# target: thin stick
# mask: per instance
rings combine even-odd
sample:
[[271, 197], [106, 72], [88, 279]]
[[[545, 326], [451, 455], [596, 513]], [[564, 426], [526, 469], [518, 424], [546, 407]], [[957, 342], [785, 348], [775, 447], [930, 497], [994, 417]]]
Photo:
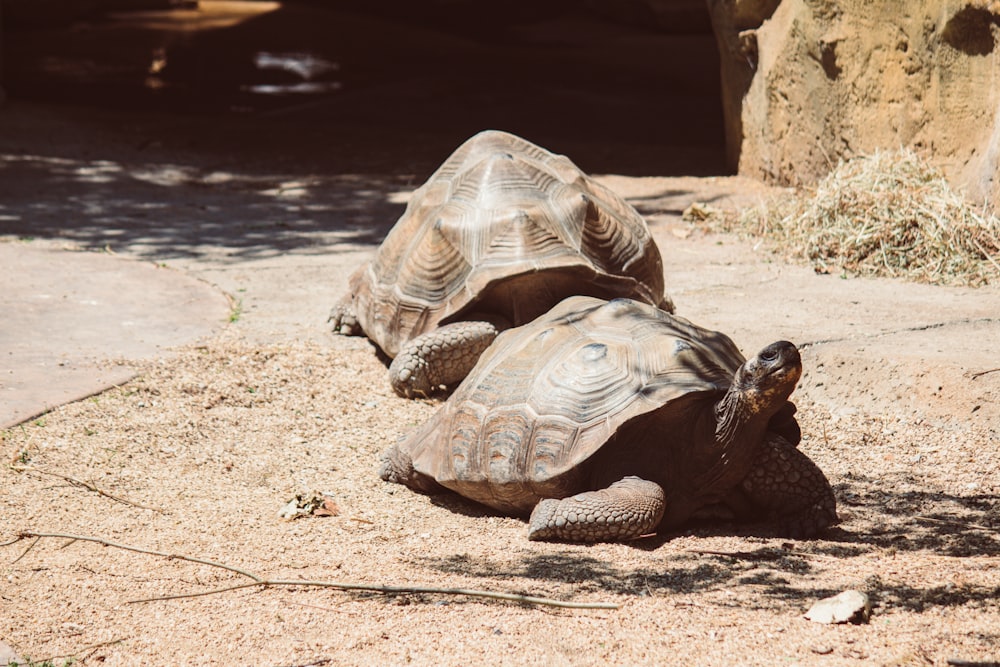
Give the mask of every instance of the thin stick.
[[93, 542], [105, 546], [172, 559], [181, 560], [227, 570], [247, 577], [257, 582], [264, 582], [263, 578], [242, 569], [226, 564], [188, 556], [157, 551], [116, 542], [97, 537], [57, 533], [41, 533], [30, 531], [19, 533], [19, 539], [34, 537], [39, 538], [53, 538]]
[[1000, 368], [993, 368], [991, 369], [985, 370], [977, 372], [971, 374], [971, 380], [987, 374], [1000, 371]]
[[923, 521], [927, 522], [958, 526], [992, 532], [998, 532], [998, 529], [983, 525], [955, 520], [939, 519], [922, 515], [914, 517], [919, 521]]
[[289, 667], [321, 667], [322, 665], [326, 665], [333, 661], [329, 658], [320, 658], [311, 662], [288, 666]]
[[[344, 613], [350, 615], [355, 616], [358, 614], [350, 610], [343, 609], [336, 609], [332, 607], [308, 604], [304, 603], [293, 603], [294, 605], [306, 608], [311, 608], [329, 612]], [[340, 602], [339, 604], [344, 604], [344, 602]]]
[[[222, 587], [205, 591], [152, 597], [148, 598], [136, 599], [127, 601], [127, 604], [135, 604], [191, 598], [206, 596], [248, 588], [259, 587], [268, 587], [276, 583], [265, 579], [261, 579], [258, 581], [249, 582]], [[311, 582], [302, 582], [308, 584]]]
[[31, 550], [36, 545], [37, 545], [41, 538], [36, 538], [22, 553], [22, 554], [15, 559], [12, 563], [13, 564], [18, 562], [26, 556]]
[[16, 472], [31, 472], [43, 475], [47, 475], [63, 479], [73, 485], [78, 486], [114, 501], [133, 506], [142, 509], [161, 513], [165, 512], [161, 509], [142, 505], [114, 495], [104, 491], [95, 485], [91, 483], [59, 473], [38, 468], [31, 466], [20, 466], [12, 464], [9, 467]]
[[456, 595], [565, 608], [594, 609], [617, 609], [619, 605], [612, 603], [582, 603], [563, 601], [539, 597], [471, 589], [412, 586], [395, 586], [310, 580], [281, 580], [264, 579], [257, 581], [200, 592], [162, 596], [127, 601], [134, 604], [198, 597], [253, 587], [300, 587], [331, 588], [341, 590], [374, 592], [386, 594], [433, 594]]
[[826, 559], [836, 559], [826, 554], [819, 554], [806, 552], [781, 550], [772, 554], [763, 554], [755, 552], [743, 552], [691, 549], [686, 549], [685, 552], [701, 555], [709, 555], [739, 559], [758, 560], [776, 559], [787, 555], [792, 556]]
[[163, 596], [128, 601], [133, 604], [203, 596], [252, 587], [313, 587], [374, 592], [386, 594], [432, 594], [453, 595], [500, 600], [536, 605], [577, 609], [618, 609], [620, 605], [613, 603], [601, 603], [571, 602], [539, 597], [472, 589], [411, 586], [392, 586], [328, 581], [268, 579], [234, 566], [205, 559], [158, 551], [115, 542], [98, 537], [56, 533], [44, 533], [25, 531], [18, 534], [18, 539], [0, 546], [6, 546], [22, 539], [35, 538], [53, 538], [86, 541], [124, 550], [205, 565], [230, 571], [244, 576], [254, 581], [211, 590], [192, 593]]

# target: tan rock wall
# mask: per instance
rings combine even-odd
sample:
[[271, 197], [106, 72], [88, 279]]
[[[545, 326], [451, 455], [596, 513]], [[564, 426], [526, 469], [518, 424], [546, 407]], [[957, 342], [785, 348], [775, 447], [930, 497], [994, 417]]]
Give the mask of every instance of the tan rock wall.
[[1000, 204], [1000, 58], [1000, 1], [973, 0], [707, 0], [722, 57], [723, 92], [730, 163], [738, 172], [785, 184], [811, 183], [826, 174], [838, 159], [906, 145], [931, 158], [973, 201], [988, 198]]

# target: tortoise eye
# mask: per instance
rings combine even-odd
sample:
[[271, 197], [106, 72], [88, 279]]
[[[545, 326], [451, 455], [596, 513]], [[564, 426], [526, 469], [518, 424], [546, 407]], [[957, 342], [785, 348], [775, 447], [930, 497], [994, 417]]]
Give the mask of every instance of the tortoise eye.
[[769, 362], [775, 361], [778, 357], [778, 351], [776, 347], [771, 346], [762, 351], [760, 355], [761, 360]]

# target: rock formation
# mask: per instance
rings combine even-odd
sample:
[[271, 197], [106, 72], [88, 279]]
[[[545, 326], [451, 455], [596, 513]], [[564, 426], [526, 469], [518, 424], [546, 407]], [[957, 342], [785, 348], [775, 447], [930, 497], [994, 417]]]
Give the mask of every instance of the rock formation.
[[905, 145], [930, 158], [973, 201], [1000, 202], [1000, 60], [997, 55], [1000, 32], [1000, 0], [707, 0], [721, 55], [723, 101], [730, 166], [744, 174], [783, 184], [811, 183], [827, 173], [840, 159]]

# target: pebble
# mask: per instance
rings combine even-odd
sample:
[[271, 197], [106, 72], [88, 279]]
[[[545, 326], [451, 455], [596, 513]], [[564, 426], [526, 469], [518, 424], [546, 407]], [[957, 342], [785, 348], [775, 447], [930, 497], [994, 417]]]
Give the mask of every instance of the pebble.
[[868, 595], [856, 590], [847, 590], [835, 596], [823, 599], [817, 602], [806, 612], [805, 617], [809, 620], [820, 623], [829, 624], [852, 623], [867, 623], [871, 613], [870, 601]]

